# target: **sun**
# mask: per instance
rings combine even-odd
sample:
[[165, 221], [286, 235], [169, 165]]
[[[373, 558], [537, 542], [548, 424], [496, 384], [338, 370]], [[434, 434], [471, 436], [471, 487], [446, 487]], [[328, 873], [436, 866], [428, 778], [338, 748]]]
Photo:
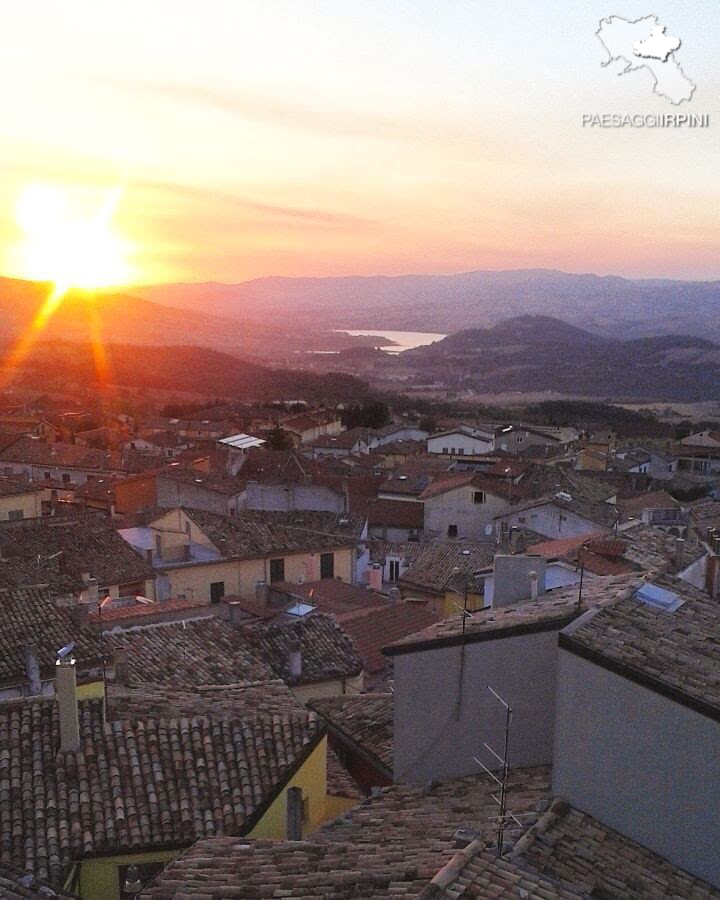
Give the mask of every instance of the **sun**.
[[127, 284], [131, 279], [131, 270], [128, 261], [129, 247], [113, 229], [112, 220], [122, 193], [118, 188], [101, 191], [94, 189], [68, 189], [55, 185], [33, 184], [26, 187], [19, 196], [16, 207], [16, 221], [24, 236], [18, 250], [20, 275], [28, 280], [52, 282], [60, 293], [72, 288], [88, 290], [102, 289]]

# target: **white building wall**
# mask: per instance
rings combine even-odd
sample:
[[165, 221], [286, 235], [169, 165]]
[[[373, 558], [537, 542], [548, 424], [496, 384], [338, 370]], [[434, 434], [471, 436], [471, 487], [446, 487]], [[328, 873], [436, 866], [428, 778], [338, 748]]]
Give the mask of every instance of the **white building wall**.
[[485, 492], [485, 503], [473, 503], [473, 495], [480, 489], [468, 484], [453, 490], [428, 498], [424, 502], [424, 512], [425, 534], [429, 536], [434, 534], [442, 538], [447, 538], [449, 525], [457, 525], [457, 537], [474, 540], [488, 539], [487, 528], [493, 533], [493, 521], [496, 516], [501, 515], [510, 508], [506, 500], [496, 495]]
[[450, 434], [430, 437], [427, 441], [427, 449], [429, 453], [455, 455], [472, 455], [485, 454], [491, 452], [493, 448], [493, 436], [482, 437], [469, 435], [459, 432]]
[[596, 523], [591, 522], [572, 512], [549, 503], [544, 505], [535, 507], [504, 515], [500, 521], [507, 524], [508, 529], [513, 526], [526, 527], [550, 539], [577, 537], [602, 530], [602, 526]]
[[720, 723], [566, 650], [559, 649], [558, 686], [553, 774], [553, 791], [578, 808], [686, 870], [720, 887]]

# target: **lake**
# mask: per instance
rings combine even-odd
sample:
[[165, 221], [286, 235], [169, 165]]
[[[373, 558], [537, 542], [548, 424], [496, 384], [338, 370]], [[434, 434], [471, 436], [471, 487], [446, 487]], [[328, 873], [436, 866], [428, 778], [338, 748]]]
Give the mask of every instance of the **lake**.
[[421, 346], [425, 346], [444, 338], [448, 335], [441, 333], [437, 333], [406, 331], [390, 331], [373, 329], [359, 330], [336, 329], [336, 332], [347, 334], [351, 336], [376, 336], [392, 342], [385, 345], [380, 345], [380, 349], [392, 353], [398, 353]]

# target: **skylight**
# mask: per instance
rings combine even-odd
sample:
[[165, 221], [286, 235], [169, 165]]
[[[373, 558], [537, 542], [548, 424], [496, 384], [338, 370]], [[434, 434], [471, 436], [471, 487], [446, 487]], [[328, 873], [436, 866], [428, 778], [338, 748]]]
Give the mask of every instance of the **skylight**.
[[314, 606], [301, 602], [296, 602], [284, 612], [289, 615], [300, 617], [307, 615], [315, 610]]
[[679, 595], [673, 592], [652, 583], [646, 582], [638, 588], [635, 594], [636, 599], [648, 606], [668, 612], [675, 612], [685, 601]]

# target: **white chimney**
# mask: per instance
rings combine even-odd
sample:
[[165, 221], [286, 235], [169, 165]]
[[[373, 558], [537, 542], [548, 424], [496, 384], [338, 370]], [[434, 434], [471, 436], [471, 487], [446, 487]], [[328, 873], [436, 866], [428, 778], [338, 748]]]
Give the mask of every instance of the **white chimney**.
[[42, 693], [42, 685], [37, 654], [37, 649], [34, 645], [30, 645], [25, 648], [26, 673], [29, 685], [30, 695], [37, 695]]
[[295, 678], [299, 678], [302, 674], [302, 652], [299, 640], [290, 645], [288, 652], [287, 664], [290, 677]]
[[683, 567], [684, 555], [685, 539], [678, 537], [675, 541], [675, 566], [677, 570], [681, 570]]
[[80, 746], [79, 722], [75, 660], [70, 655], [63, 659], [56, 662], [56, 691], [58, 707], [60, 731], [60, 752], [76, 752]]
[[529, 575], [530, 583], [530, 599], [533, 601], [537, 600], [538, 596], [538, 575], [536, 571], [530, 571]]

